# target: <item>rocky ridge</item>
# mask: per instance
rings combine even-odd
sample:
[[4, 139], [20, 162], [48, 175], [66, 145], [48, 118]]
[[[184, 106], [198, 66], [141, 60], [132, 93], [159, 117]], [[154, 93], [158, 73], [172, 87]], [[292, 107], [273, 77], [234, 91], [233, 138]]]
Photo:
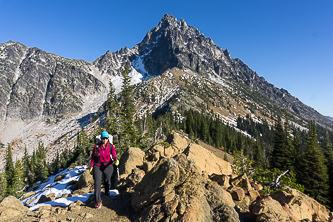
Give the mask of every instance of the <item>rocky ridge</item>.
[[[270, 196], [261, 196], [259, 192], [262, 188], [260, 184], [256, 184], [249, 180], [245, 174], [239, 176], [232, 174], [230, 163], [220, 159], [200, 145], [195, 144], [180, 132], [171, 132], [167, 140], [170, 144], [170, 148], [157, 144], [145, 153], [137, 148], [129, 148], [120, 160], [120, 167], [121, 175], [118, 184], [119, 195], [111, 197], [103, 196], [103, 203], [102, 208], [98, 210], [94, 209], [93, 195], [85, 202], [78, 201], [66, 207], [51, 206], [56, 197], [51, 193], [47, 196], [40, 198], [38, 202], [44, 204], [35, 211], [31, 211], [14, 197], [8, 197], [0, 203], [0, 221], [101, 221], [109, 218], [114, 221], [232, 221], [333, 221], [333, 214], [313, 199], [298, 191], [291, 189], [291, 193], [280, 191]], [[93, 192], [92, 179], [88, 169], [82, 173], [77, 182], [71, 183], [73, 192], [70, 196], [76, 196]], [[35, 193], [31, 192], [21, 197], [22, 201]], [[190, 153], [198, 153], [208, 153], [202, 156], [190, 155]], [[65, 176], [60, 175], [54, 180], [60, 182]], [[221, 167], [214, 169], [213, 165]], [[207, 162], [202, 166], [200, 162]], [[215, 161], [210, 160], [215, 157]]]

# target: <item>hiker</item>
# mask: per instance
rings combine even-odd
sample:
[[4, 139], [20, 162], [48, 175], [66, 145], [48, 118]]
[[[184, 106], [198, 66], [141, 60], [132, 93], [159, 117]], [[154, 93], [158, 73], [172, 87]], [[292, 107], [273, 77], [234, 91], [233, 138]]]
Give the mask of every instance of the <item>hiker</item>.
[[109, 196], [110, 189], [111, 185], [111, 177], [113, 173], [113, 162], [117, 166], [120, 164], [116, 156], [115, 147], [109, 141], [109, 136], [108, 132], [104, 131], [101, 134], [101, 142], [95, 145], [91, 157], [90, 173], [94, 172], [93, 173], [94, 184], [95, 206], [97, 209], [101, 208], [102, 201], [101, 196], [101, 187], [102, 173], [104, 177], [104, 182], [105, 196]]

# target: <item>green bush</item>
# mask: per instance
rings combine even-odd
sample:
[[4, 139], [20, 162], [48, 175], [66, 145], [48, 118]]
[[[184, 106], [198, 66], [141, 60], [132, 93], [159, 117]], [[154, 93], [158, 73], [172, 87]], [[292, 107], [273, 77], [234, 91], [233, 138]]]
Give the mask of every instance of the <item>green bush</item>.
[[281, 190], [291, 193], [289, 187], [292, 188], [296, 189], [302, 192], [304, 192], [304, 186], [296, 183], [296, 177], [294, 172], [292, 171], [286, 171], [284, 172], [276, 168], [272, 169], [274, 170], [268, 170], [258, 169], [254, 174], [252, 179], [257, 182], [263, 186], [263, 190], [261, 191], [261, 195], [269, 195]]

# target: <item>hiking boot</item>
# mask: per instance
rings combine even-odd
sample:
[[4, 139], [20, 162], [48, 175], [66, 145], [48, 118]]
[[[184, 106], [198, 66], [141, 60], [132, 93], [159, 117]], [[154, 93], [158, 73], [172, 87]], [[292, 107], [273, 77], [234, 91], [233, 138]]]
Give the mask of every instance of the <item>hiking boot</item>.
[[96, 203], [95, 206], [96, 209], [100, 209], [102, 205], [102, 202], [98, 203]]

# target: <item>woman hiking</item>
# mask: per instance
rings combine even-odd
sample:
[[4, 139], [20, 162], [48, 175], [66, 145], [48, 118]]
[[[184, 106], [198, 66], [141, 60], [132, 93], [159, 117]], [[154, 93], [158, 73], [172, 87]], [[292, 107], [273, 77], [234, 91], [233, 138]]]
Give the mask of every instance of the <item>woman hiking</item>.
[[97, 209], [101, 208], [102, 201], [101, 196], [101, 185], [102, 175], [104, 175], [104, 183], [105, 195], [109, 196], [109, 192], [111, 184], [111, 178], [113, 171], [113, 161], [117, 167], [119, 162], [116, 156], [115, 147], [109, 143], [109, 136], [108, 132], [104, 131], [101, 134], [101, 142], [95, 145], [91, 155], [90, 173], [94, 172], [93, 173], [94, 184], [95, 206]]

